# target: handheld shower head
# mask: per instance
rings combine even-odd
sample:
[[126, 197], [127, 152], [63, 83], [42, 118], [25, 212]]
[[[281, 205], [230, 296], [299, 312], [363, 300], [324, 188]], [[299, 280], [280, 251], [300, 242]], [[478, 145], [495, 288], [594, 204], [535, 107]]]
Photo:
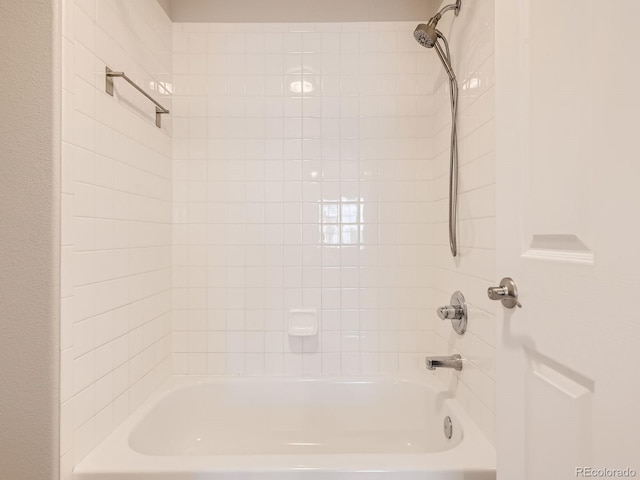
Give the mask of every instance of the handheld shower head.
[[418, 43], [424, 47], [428, 48], [432, 48], [435, 44], [438, 38], [437, 32], [435, 26], [432, 21], [432, 19], [426, 24], [419, 24], [416, 28], [414, 32], [414, 37]]
[[442, 16], [446, 12], [450, 10], [454, 10], [455, 15], [458, 15], [461, 5], [461, 0], [457, 0], [456, 3], [445, 6], [425, 24], [419, 24], [414, 31], [414, 37], [418, 43], [424, 47], [429, 48], [434, 47], [438, 39], [440, 33], [435, 29]]

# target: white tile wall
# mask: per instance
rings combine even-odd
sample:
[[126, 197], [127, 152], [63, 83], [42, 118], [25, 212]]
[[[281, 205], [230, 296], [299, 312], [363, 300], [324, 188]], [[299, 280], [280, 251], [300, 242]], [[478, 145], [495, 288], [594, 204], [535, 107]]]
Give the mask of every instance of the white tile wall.
[[479, 0], [465, 3], [458, 17], [446, 15], [439, 25], [448, 38], [460, 88], [459, 117], [459, 258], [454, 260], [449, 253], [448, 236], [448, 195], [450, 116], [448, 81], [439, 60], [434, 56], [430, 58], [431, 68], [438, 73], [434, 86], [433, 177], [429, 186], [433, 208], [432, 215], [433, 242], [431, 256], [433, 262], [428, 272], [436, 278], [432, 308], [449, 303], [450, 295], [457, 290], [462, 291], [470, 307], [468, 332], [462, 337], [457, 336], [448, 323], [433, 318], [431, 327], [435, 331], [434, 354], [459, 353], [467, 360], [461, 373], [454, 376], [449, 370], [436, 372], [444, 381], [457, 386], [457, 397], [490, 440], [494, 442], [495, 402], [495, 325], [498, 320], [496, 314], [500, 304], [489, 300], [486, 295], [486, 289], [500, 281], [495, 268], [494, 139], [494, 73], [493, 44], [494, 0]]
[[162, 130], [155, 128], [153, 105], [120, 80], [116, 80], [116, 97], [105, 94], [104, 65], [125, 72], [169, 106], [171, 74], [171, 23], [155, 0], [64, 0], [63, 5], [63, 24], [62, 215], [61, 390], [61, 478], [68, 479], [74, 466], [136, 408], [171, 372], [171, 142], [168, 118]]
[[[431, 349], [430, 298], [432, 278], [427, 272], [432, 199], [428, 183], [433, 178], [429, 118], [434, 103], [427, 89], [434, 83], [426, 66], [427, 53], [411, 38], [415, 23], [274, 24], [174, 24], [173, 36], [174, 96], [173, 180], [174, 202], [173, 341], [175, 373], [273, 375], [346, 375], [415, 372], [422, 364], [422, 352]], [[296, 308], [318, 308], [322, 324], [317, 338], [290, 338], [286, 331], [287, 311]]]

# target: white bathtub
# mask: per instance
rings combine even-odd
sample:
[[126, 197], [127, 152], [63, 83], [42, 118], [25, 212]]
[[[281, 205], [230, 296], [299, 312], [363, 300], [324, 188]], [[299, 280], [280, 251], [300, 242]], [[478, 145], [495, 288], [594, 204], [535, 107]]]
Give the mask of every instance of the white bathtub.
[[[173, 377], [75, 469], [74, 480], [394, 480], [495, 480], [495, 451], [467, 416], [444, 390], [429, 383], [429, 377], [418, 379], [316, 379], [200, 377]], [[443, 420], [448, 415], [453, 421], [453, 436], [449, 440], [444, 435]]]

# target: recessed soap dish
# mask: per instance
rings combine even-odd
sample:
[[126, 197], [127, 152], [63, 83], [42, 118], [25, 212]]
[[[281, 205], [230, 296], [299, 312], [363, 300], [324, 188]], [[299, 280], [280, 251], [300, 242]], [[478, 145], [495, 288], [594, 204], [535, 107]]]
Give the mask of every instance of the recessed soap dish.
[[292, 336], [313, 336], [318, 334], [318, 328], [317, 309], [293, 309], [289, 311], [289, 316], [288, 333]]

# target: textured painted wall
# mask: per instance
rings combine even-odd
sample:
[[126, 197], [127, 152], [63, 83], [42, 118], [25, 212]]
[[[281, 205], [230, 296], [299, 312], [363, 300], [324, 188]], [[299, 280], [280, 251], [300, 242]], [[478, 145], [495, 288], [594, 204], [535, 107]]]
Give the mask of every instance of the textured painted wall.
[[0, 244], [0, 477], [10, 479], [55, 479], [58, 473], [58, 409], [59, 259], [59, 64], [58, 15], [57, 2], [49, 0], [3, 0], [0, 5], [0, 92]]

